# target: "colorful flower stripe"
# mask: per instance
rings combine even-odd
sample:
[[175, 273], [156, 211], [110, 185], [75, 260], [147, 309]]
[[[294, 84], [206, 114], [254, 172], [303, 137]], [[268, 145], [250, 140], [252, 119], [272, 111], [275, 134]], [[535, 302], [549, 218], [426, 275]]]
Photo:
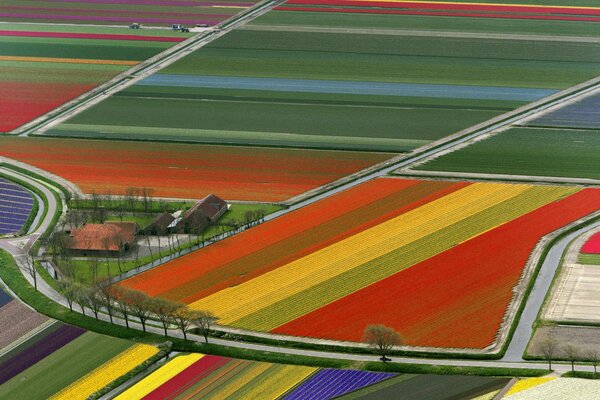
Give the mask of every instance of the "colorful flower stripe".
[[429, 196], [446, 194], [463, 186], [403, 180], [381, 180], [377, 179], [345, 191], [247, 231], [209, 247], [180, 258], [146, 273], [125, 281], [125, 285], [146, 291], [152, 295], [177, 299], [192, 298], [213, 292], [224, 284], [228, 286], [241, 282], [237, 276], [249, 273], [253, 276], [281, 265], [324, 246], [347, 237], [354, 230], [364, 229], [394, 216], [396, 208], [400, 209]]
[[225, 5], [240, 6], [249, 7], [255, 4], [251, 2], [227, 2], [187, 1], [144, 0], [47, 0], [45, 1], [57, 3], [82, 3], [105, 4], [117, 4], [140, 5], [149, 5], [177, 7], [181, 6], [183, 7], [187, 6], [196, 7], [207, 7]]
[[558, 378], [549, 382], [532, 388], [528, 390], [522, 391], [503, 398], [509, 400], [563, 400], [568, 399], [589, 400], [593, 400], [597, 399], [600, 393], [600, 382], [596, 380], [581, 379], [573, 378]]
[[[124, 22], [130, 23], [133, 17], [127, 16], [120, 17], [118, 16], [104, 16], [82, 15], [58, 14], [46, 14], [24, 13], [0, 13], [0, 18], [21, 19], [32, 19], [36, 20], [40, 19], [57, 20], [80, 21]], [[140, 23], [158, 23], [165, 24], [178, 23], [191, 25], [200, 23], [202, 24], [213, 25], [219, 22], [223, 19], [231, 16], [227, 15], [207, 14], [201, 19], [192, 20], [186, 19], [182, 19], [174, 17], [170, 18], [149, 18], [139, 17], [135, 20]]]
[[34, 62], [55, 63], [65, 63], [86, 64], [109, 65], [135, 65], [139, 63], [138, 61], [110, 60], [87, 59], [67, 58], [43, 57], [14, 56], [13, 56], [0, 56], [0, 61]]
[[274, 400], [279, 398], [299, 383], [314, 373], [318, 369], [311, 367], [288, 365], [272, 364], [270, 368], [262, 374], [250, 384], [245, 386], [233, 394], [230, 399], [257, 399]]
[[[249, 329], [265, 330], [274, 328], [288, 321], [302, 311], [308, 312], [310, 308], [319, 307], [345, 293], [360, 289], [365, 284], [372, 283], [412, 264], [402, 264], [407, 260], [405, 247], [415, 243], [424, 238], [431, 237], [437, 238], [437, 233], [464, 220], [470, 220], [479, 213], [483, 214], [473, 229], [460, 228], [453, 238], [446, 236], [444, 241], [436, 240], [436, 246], [418, 246], [413, 264], [432, 256], [443, 250], [510, 219], [510, 211], [499, 213], [493, 206], [510, 203], [510, 199], [517, 198], [523, 207], [515, 209], [521, 213], [529, 211], [526, 206], [530, 204], [535, 207], [564, 195], [568, 191], [560, 188], [529, 189], [528, 185], [474, 184], [337, 243], [286, 265], [246, 283], [222, 291], [192, 304], [193, 308], [212, 310], [221, 318], [221, 322]], [[281, 302], [286, 303], [293, 297], [290, 305], [295, 309], [286, 309], [269, 308]], [[308, 295], [312, 288], [319, 288], [319, 294]], [[405, 254], [404, 259], [396, 260], [399, 253]], [[394, 255], [393, 261], [385, 255]], [[337, 282], [342, 278], [344, 283]], [[489, 214], [484, 210], [492, 210]]]
[[162, 400], [173, 399], [193, 385], [204, 379], [215, 370], [226, 364], [229, 360], [219, 356], [206, 355], [177, 375], [163, 384], [153, 391], [144, 397], [144, 400]]
[[[207, 400], [212, 400], [229, 399], [236, 393], [244, 388], [249, 386], [271, 367], [272, 364], [261, 362], [254, 362], [238, 360], [232, 360], [219, 371], [213, 379], [209, 379], [208, 382], [201, 382], [193, 388], [194, 394], [193, 398], [201, 398]], [[188, 393], [184, 393], [182, 398], [190, 398]]]
[[116, 400], [137, 400], [141, 399], [190, 366], [203, 357], [205, 355], [199, 354], [188, 354], [190, 355], [178, 356], [176, 357], [163, 366], [134, 385], [123, 393], [116, 397]]
[[410, 11], [386, 9], [364, 8], [340, 8], [318, 7], [308, 7], [280, 6], [273, 9], [280, 11], [322, 12], [349, 13], [386, 14], [395, 15], [414, 15], [433, 16], [456, 17], [494, 18], [513, 19], [549, 20], [566, 21], [600, 22], [600, 17], [584, 17], [549, 15], [513, 14], [470, 13], [450, 12], [434, 11], [430, 12], [422, 11]]
[[538, 192], [534, 187], [521, 195], [500, 203], [481, 212], [473, 214], [462, 220], [404, 246], [397, 248], [390, 246], [391, 250], [384, 255], [325, 281], [315, 286], [309, 287], [299, 293], [285, 298], [274, 304], [258, 310], [235, 322], [236, 326], [259, 330], [269, 330], [281, 325], [339, 299], [411, 266], [448, 249], [453, 245], [461, 243], [494, 227], [502, 224], [558, 198], [564, 193], [560, 187], [546, 191]]
[[600, 232], [595, 234], [591, 237], [588, 240], [584, 245], [581, 250], [582, 253], [587, 254], [600, 254]]
[[65, 399], [63, 400], [80, 399], [85, 399], [112, 382], [116, 379], [132, 370], [143, 362], [157, 353], [158, 349], [153, 346], [142, 344], [136, 344], [117, 356], [105, 363], [59, 392], [51, 397], [52, 400]]
[[285, 397], [285, 400], [328, 400], [379, 382], [397, 375], [390, 373], [382, 373], [354, 370], [323, 369], [304, 382], [290, 394]]
[[[177, 275], [186, 278], [183, 283], [177, 284], [171, 276], [168, 281], [172, 289], [160, 293], [161, 296], [175, 299], [190, 303], [229, 287], [241, 284], [297, 259], [312, 253], [429, 202], [460, 189], [466, 185], [434, 182], [401, 181], [386, 185], [385, 181], [373, 181], [373, 183], [343, 193], [271, 222], [259, 231], [249, 231], [237, 238], [232, 238], [217, 248], [204, 250], [190, 255], [187, 260], [176, 260], [168, 268], [177, 270]], [[146, 276], [154, 282], [167, 271], [162, 271]], [[144, 288], [153, 287], [145, 283]], [[185, 275], [181, 275], [185, 269]]]
[[0, 30], [0, 36], [31, 37], [56, 38], [81, 39], [113, 40], [149, 41], [166, 42], [180, 42], [186, 39], [185, 38], [153, 36], [143, 36], [119, 34], [94, 34], [78, 33], [56, 32], [40, 32], [18, 31]]
[[534, 247], [541, 237], [565, 225], [597, 210], [600, 199], [600, 190], [585, 189], [566, 198], [549, 204], [412, 267], [328, 305], [274, 330], [276, 333], [344, 340], [360, 341], [364, 329], [368, 324], [381, 323], [393, 327], [401, 333], [408, 345], [465, 348], [484, 348], [493, 342], [513, 294], [513, 290]]
[[361, 0], [287, 0], [286, 5], [315, 5], [334, 6], [357, 7], [397, 8], [408, 9], [431, 10], [449, 10], [472, 11], [481, 11], [507, 13], [534, 13], [541, 14], [584, 15], [600, 15], [600, 8], [594, 7], [543, 6], [535, 5], [514, 5], [486, 3], [467, 3], [403, 1]]
[[[157, 197], [201, 198], [210, 193], [216, 193], [227, 200], [280, 201], [335, 180], [390, 158], [392, 154], [378, 153], [325, 151], [237, 147], [231, 146], [211, 146], [117, 141], [0, 137], [0, 155], [26, 162], [65, 178], [77, 184], [86, 192], [123, 194], [128, 187], [152, 187]], [[54, 151], [48, 152], [49, 146]]]
[[505, 397], [537, 386], [551, 381], [557, 378], [554, 377], [542, 377], [538, 378], [528, 378], [520, 380], [511, 387], [505, 395]]
[[47, 12], [51, 13], [56, 11], [65, 12], [73, 16], [85, 15], [91, 13], [95, 16], [100, 17], [106, 13], [108, 16], [117, 14], [125, 16], [129, 15], [136, 18], [147, 15], [152, 16], [176, 17], [174, 18], [185, 17], [192, 18], [196, 17], [201, 18], [220, 18], [227, 17], [227, 15], [190, 13], [159, 11], [137, 10], [133, 10], [97, 9], [92, 10], [77, 8], [52, 8], [25, 6], [0, 6], [0, 10], [13, 11], [24, 11]]
[[41, 83], [14, 82], [0, 82], [0, 108], [5, 112], [0, 119], [0, 132], [8, 132], [38, 117], [92, 89], [94, 85], [82, 84], [54, 83], [39, 84]]
[[44, 337], [42, 341], [38, 342], [15, 355], [0, 365], [0, 385], [6, 382], [12, 378], [72, 341], [86, 332], [85, 330], [80, 328], [69, 325], [63, 325], [51, 333]]

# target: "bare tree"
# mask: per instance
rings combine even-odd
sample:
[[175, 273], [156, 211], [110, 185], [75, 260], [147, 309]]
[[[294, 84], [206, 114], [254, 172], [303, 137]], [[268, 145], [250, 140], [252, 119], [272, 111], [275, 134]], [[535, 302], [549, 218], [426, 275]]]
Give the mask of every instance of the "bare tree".
[[34, 287], [37, 292], [37, 271], [35, 263], [35, 259], [33, 255], [29, 249], [23, 257], [24, 266], [26, 271], [32, 278], [34, 283]]
[[217, 319], [217, 318], [212, 312], [208, 311], [197, 311], [194, 317], [193, 323], [197, 326], [201, 335], [205, 338], [205, 342], [208, 343], [208, 337], [210, 333], [212, 326]]
[[580, 357], [580, 353], [579, 348], [571, 344], [567, 344], [567, 345], [563, 347], [562, 351], [566, 359], [571, 363], [572, 371], [573, 373], [574, 371], [574, 367], [575, 361], [579, 359]]
[[131, 187], [126, 189], [125, 194], [125, 202], [129, 211], [133, 213], [135, 215], [137, 199], [138, 197], [138, 189], [136, 188]]
[[150, 255], [151, 260], [153, 260], [154, 257], [153, 256], [151, 243], [150, 238], [150, 236], [147, 232], [146, 234], [146, 239], [148, 248]]
[[594, 368], [594, 378], [596, 378], [597, 372], [597, 367], [600, 362], [600, 353], [599, 348], [595, 347], [588, 350], [590, 351], [588, 351], [590, 362], [591, 362]]
[[154, 189], [145, 187], [141, 189], [141, 198], [144, 212], [147, 213], [151, 210], [153, 201], [153, 197]]
[[135, 290], [129, 290], [129, 291], [125, 299], [129, 312], [133, 315], [137, 317], [142, 325], [143, 332], [146, 332], [146, 323], [149, 318], [151, 314], [151, 309], [150, 298], [143, 292]]
[[117, 308], [123, 317], [126, 323], [126, 327], [129, 328], [129, 307], [128, 298], [130, 290], [126, 288], [119, 286], [112, 286], [112, 294], [115, 301], [115, 308]]
[[120, 197], [117, 197], [114, 208], [117, 216], [118, 216], [120, 221], [122, 222], [125, 215], [127, 211], [126, 208], [126, 204], [124, 198]]
[[114, 243], [114, 238], [106, 236], [106, 237], [102, 238], [101, 243], [105, 253], [105, 258], [107, 266], [107, 268], [110, 268], [109, 255]]
[[93, 214], [97, 214], [96, 213], [102, 205], [102, 200], [101, 195], [93, 191], [90, 195], [90, 204], [92, 211]]
[[200, 318], [200, 317], [196, 311], [192, 310], [182, 303], [179, 308], [175, 312], [173, 316], [173, 322], [182, 332], [185, 340], [187, 340], [187, 332], [194, 321]]
[[98, 276], [100, 267], [100, 263], [98, 259], [96, 258], [91, 258], [89, 261], [89, 266], [92, 277], [92, 283], [96, 283], [98, 280]]
[[85, 315], [85, 307], [87, 307], [89, 298], [88, 297], [87, 288], [81, 284], [76, 282], [72, 282], [74, 293], [74, 302], [79, 305], [83, 315]]
[[59, 292], [64, 296], [67, 301], [70, 311], [73, 311], [73, 304], [76, 298], [77, 294], [74, 283], [69, 279], [59, 280], [58, 283]]
[[101, 298], [99, 294], [98, 287], [94, 285], [90, 287], [85, 288], [85, 294], [87, 297], [87, 303], [89, 307], [92, 311], [96, 320], [98, 320], [98, 315], [101, 308], [103, 304]]
[[174, 323], [174, 317], [176, 312], [182, 305], [168, 300], [160, 298], [153, 298], [150, 302], [150, 308], [153, 314], [155, 314], [158, 319], [161, 323], [163, 327], [164, 331], [164, 336], [168, 337], [167, 330], [169, 326]]
[[552, 369], [552, 361], [558, 349], [558, 343], [553, 337], [549, 337], [540, 343], [539, 349], [543, 355], [544, 359], [548, 361], [549, 365], [549, 371], [553, 370]]
[[115, 295], [112, 283], [110, 278], [97, 283], [97, 293], [100, 299], [102, 304], [106, 309], [110, 319], [110, 322], [113, 323], [113, 314], [115, 306]]
[[403, 342], [400, 334], [393, 329], [382, 325], [369, 325], [365, 328], [364, 335], [364, 341], [374, 348], [381, 357], [381, 361], [385, 362], [389, 360], [386, 356], [394, 346], [400, 346]]

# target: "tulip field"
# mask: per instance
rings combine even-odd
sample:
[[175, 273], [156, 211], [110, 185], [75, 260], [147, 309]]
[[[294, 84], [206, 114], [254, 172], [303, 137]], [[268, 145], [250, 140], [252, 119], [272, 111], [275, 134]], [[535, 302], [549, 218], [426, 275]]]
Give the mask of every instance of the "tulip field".
[[[102, 30], [83, 28], [76, 30], [54, 25], [37, 26], [30, 29], [28, 25], [10, 25], [0, 27], [0, 108], [4, 111], [0, 123], [0, 132], [8, 132], [90, 90], [144, 60], [185, 39], [166, 35], [133, 35], [125, 29], [110, 28]], [[0, 6], [0, 16], [4, 6]]]
[[13, 399], [84, 399], [131, 370], [159, 351], [155, 347], [147, 345], [137, 345], [127, 341], [97, 334], [75, 327], [56, 322], [0, 357], [0, 398]]
[[233, 359], [217, 356], [198, 354], [190, 354], [176, 357], [172, 360], [116, 397], [117, 400], [135, 400], [143, 398], [148, 400], [201, 398], [209, 400], [226, 399], [262, 399], [267, 400], [284, 399], [288, 400], [298, 399], [327, 400], [391, 378], [396, 374], [346, 370], [324, 369], [311, 367], [276, 364]]
[[76, 183], [85, 192], [122, 194], [130, 187], [153, 187], [155, 196], [187, 199], [202, 198], [213, 192], [228, 200], [265, 201], [282, 201], [394, 157], [389, 153], [375, 153], [282, 149], [154, 143], [147, 143], [41, 138], [0, 137], [0, 155], [36, 166]]
[[[600, 190], [561, 186], [540, 186], [513, 184], [417, 181], [388, 178], [374, 180], [321, 201], [127, 280], [122, 285], [145, 291], [151, 295], [186, 302], [194, 308], [215, 312], [220, 323], [250, 330], [360, 342], [364, 327], [375, 322], [395, 327], [410, 345], [467, 348], [484, 348], [493, 342], [529, 256], [541, 237], [598, 209]], [[509, 240], [515, 243], [509, 247], [502, 244]]]
[[[574, 24], [586, 24], [588, 33], [599, 19], [595, 8], [509, 5], [472, 3], [330, 0], [292, 0], [273, 11], [222, 37], [48, 131], [52, 135], [72, 137], [177, 141], [265, 146], [406, 152], [435, 141], [596, 76], [600, 60], [597, 41], [573, 39], [566, 34], [584, 35]], [[559, 41], [548, 36], [529, 38], [528, 33], [566, 36]], [[496, 34], [490, 38], [479, 33]], [[456, 18], [458, 29], [450, 20]]]
[[151, 1], [126, 0], [116, 1], [62, 0], [54, 1], [32, 0], [23, 1], [15, 0], [3, 0], [0, 10], [0, 19], [5, 21], [24, 22], [37, 22], [77, 24], [116, 25], [126, 26], [133, 22], [137, 22], [145, 26], [169, 26], [175, 23], [192, 25], [199, 24], [214, 25], [229, 18], [244, 9], [254, 5], [254, 1], [234, 1], [224, 0], [214, 1], [192, 0], [170, 2], [166, 1]]

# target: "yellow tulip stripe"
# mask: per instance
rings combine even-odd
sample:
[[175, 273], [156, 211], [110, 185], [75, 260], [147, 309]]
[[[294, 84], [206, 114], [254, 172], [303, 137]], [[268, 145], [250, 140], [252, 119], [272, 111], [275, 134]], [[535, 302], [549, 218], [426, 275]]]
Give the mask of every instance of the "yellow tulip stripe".
[[[256, 399], [275, 400], [315, 372], [318, 368], [244, 361], [242, 362], [232, 361], [228, 364], [235, 364], [233, 368], [222, 368], [217, 379], [212, 380], [209, 385], [203, 385], [202, 390], [194, 390], [193, 398], [201, 398], [207, 400], [236, 399]], [[178, 398], [183, 399], [192, 397], [188, 394]]]
[[219, 322], [256, 330], [269, 330], [414, 264], [543, 205], [571, 193], [576, 189], [559, 187], [480, 183], [472, 185], [402, 215], [286, 265], [276, 270], [238, 286], [224, 290], [193, 303], [191, 307], [211, 310], [221, 318]]
[[148, 345], [139, 344], [131, 347], [65, 388], [51, 397], [52, 400], [62, 399], [66, 400], [79, 399], [85, 399], [123, 375], [127, 373], [158, 352], [156, 347]]
[[551, 381], [557, 378], [553, 377], [541, 377], [539, 378], [529, 378], [520, 380], [512, 386], [509, 390], [505, 395], [505, 397], [509, 396], [514, 394], [540, 385]]
[[188, 354], [190, 355], [179, 356], [173, 359], [163, 366], [115, 398], [117, 400], [139, 400], [193, 364], [204, 356], [203, 354]]

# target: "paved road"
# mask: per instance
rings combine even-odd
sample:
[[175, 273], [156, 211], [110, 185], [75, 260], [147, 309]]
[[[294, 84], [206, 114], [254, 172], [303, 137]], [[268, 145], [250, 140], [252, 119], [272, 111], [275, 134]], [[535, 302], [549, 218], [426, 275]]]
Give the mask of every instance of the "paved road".
[[[50, 227], [53, 215], [55, 214], [58, 207], [55, 197], [49, 188], [27, 175], [22, 174], [6, 168], [0, 168], [0, 170], [3, 174], [24, 182], [39, 189], [47, 199], [48, 205], [48, 211], [44, 220], [31, 232], [26, 235], [17, 238], [0, 240], [0, 247], [8, 252], [15, 257], [23, 256], [28, 249], [32, 247], [36, 240]], [[38, 213], [35, 220], [37, 224], [44, 211], [44, 204], [40, 201]]]
[[506, 362], [520, 361], [532, 335], [533, 331], [533, 326], [542, 307], [546, 295], [550, 289], [555, 274], [560, 265], [562, 256], [571, 241], [580, 235], [588, 231], [596, 228], [600, 226], [600, 222], [598, 222], [583, 228], [564, 237], [555, 244], [548, 253], [543, 263], [531, 293], [528, 298], [523, 312], [519, 321], [513, 337], [502, 360]]

